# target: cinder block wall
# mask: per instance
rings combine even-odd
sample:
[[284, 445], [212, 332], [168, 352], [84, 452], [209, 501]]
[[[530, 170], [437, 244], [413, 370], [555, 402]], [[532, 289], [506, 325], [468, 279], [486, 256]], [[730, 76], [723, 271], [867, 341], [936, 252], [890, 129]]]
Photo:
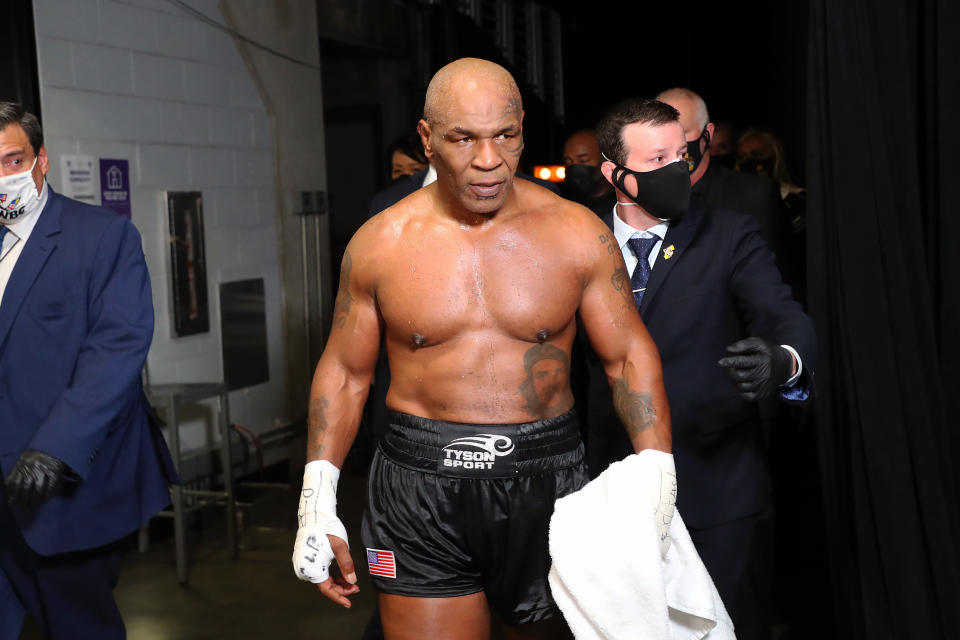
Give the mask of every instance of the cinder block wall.
[[[132, 218], [141, 233], [151, 277], [157, 324], [148, 362], [152, 382], [222, 381], [223, 377], [220, 347], [219, 283], [261, 277], [265, 280], [270, 371], [270, 382], [231, 393], [231, 421], [260, 432], [288, 421], [282, 302], [283, 298], [278, 236], [274, 125], [232, 38], [161, 0], [34, 0], [43, 120], [51, 163], [49, 183], [61, 190], [60, 156], [69, 153], [130, 160]], [[183, 338], [173, 338], [170, 324], [168, 227], [165, 194], [166, 190], [203, 192], [210, 332]], [[184, 450], [212, 443], [212, 413], [196, 406], [183, 433]], [[224, 20], [214, 0], [190, 0], [190, 5], [223, 24]]]

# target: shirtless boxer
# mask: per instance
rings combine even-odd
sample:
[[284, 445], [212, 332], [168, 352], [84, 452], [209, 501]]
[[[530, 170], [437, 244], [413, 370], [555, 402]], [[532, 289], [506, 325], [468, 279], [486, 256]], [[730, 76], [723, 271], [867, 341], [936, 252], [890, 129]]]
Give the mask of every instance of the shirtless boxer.
[[[564, 628], [548, 590], [547, 530], [555, 499], [581, 487], [587, 479], [569, 379], [569, 359], [579, 313], [591, 343], [605, 363], [619, 413], [635, 447], [671, 451], [670, 421], [658, 353], [637, 313], [620, 250], [610, 231], [592, 212], [527, 181], [513, 179], [523, 147], [521, 97], [512, 76], [500, 66], [484, 60], [462, 58], [440, 69], [429, 84], [419, 132], [439, 179], [368, 221], [351, 240], [343, 259], [331, 333], [316, 370], [311, 390], [307, 459], [293, 562], [299, 578], [315, 582], [325, 596], [345, 607], [358, 588], [345, 531], [335, 512], [335, 491], [341, 465], [356, 434], [383, 332], [392, 375], [387, 401], [393, 421], [372, 463], [363, 535], [387, 639], [489, 639], [492, 618], [503, 625], [505, 637], [555, 637]], [[343, 577], [330, 577], [327, 568], [334, 555]]]

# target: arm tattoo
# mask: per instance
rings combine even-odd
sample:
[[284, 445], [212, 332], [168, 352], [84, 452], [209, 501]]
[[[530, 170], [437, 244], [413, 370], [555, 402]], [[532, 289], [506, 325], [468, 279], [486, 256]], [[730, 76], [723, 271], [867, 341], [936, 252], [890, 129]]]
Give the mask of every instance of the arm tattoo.
[[313, 399], [310, 402], [308, 414], [308, 443], [307, 460], [313, 460], [318, 459], [325, 449], [325, 445], [320, 443], [322, 437], [328, 426], [325, 410], [329, 406], [329, 402], [323, 395], [319, 398]]
[[612, 388], [615, 408], [627, 430], [629, 436], [631, 440], [639, 434], [653, 427], [657, 416], [655, 408], [653, 407], [651, 394], [638, 392], [631, 390], [625, 378], [618, 378]]
[[599, 236], [601, 244], [605, 245], [608, 253], [612, 258], [614, 269], [611, 279], [612, 286], [629, 305], [635, 306], [630, 279], [625, 266], [622, 261], [622, 255], [618, 246], [613, 236], [607, 232]]
[[334, 305], [333, 316], [333, 323], [335, 327], [342, 329], [350, 312], [350, 308], [353, 301], [353, 296], [349, 293], [350, 279], [350, 272], [352, 268], [352, 259], [348, 250], [344, 255], [340, 276], [338, 293]]

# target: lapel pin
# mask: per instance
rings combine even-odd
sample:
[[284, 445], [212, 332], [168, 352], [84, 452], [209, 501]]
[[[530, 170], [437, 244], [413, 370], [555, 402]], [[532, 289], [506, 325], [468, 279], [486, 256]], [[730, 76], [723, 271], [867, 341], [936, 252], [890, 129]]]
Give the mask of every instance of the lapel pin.
[[663, 254], [663, 259], [668, 260], [673, 256], [675, 249], [675, 245], [671, 245], [665, 249], [664, 248]]

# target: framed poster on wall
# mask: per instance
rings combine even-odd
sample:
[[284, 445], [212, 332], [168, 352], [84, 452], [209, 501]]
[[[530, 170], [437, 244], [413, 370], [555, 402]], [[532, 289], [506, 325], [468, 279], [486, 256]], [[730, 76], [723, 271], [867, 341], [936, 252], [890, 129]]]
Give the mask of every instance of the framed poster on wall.
[[205, 250], [201, 192], [167, 192], [169, 223], [171, 312], [172, 316], [171, 326], [174, 338], [208, 332], [209, 326]]

